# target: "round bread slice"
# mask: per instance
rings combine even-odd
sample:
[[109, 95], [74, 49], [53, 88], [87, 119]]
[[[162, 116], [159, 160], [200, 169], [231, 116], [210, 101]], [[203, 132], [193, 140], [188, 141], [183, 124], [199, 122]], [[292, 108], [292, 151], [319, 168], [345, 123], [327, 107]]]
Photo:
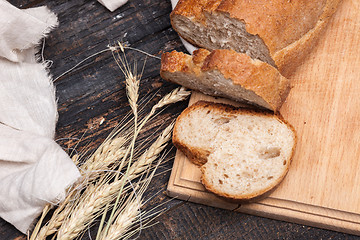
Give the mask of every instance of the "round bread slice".
[[200, 101], [186, 109], [178, 118], [175, 125], [173, 137], [173, 142], [178, 149], [184, 152], [189, 159], [196, 164], [201, 166], [202, 175], [201, 180], [206, 189], [222, 197], [233, 200], [246, 201], [257, 199], [271, 190], [280, 183], [288, 171], [296, 144], [296, 135], [293, 127], [276, 115], [270, 113], [251, 110], [237, 109], [228, 105]]

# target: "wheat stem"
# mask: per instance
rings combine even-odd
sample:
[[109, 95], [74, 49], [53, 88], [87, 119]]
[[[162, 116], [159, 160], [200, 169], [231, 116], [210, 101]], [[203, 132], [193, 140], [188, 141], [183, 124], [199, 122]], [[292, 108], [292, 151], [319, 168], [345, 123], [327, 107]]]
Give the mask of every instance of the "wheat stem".
[[174, 89], [174, 90], [163, 97], [158, 103], [153, 106], [147, 116], [142, 120], [138, 129], [139, 132], [142, 128], [150, 118], [154, 115], [157, 110], [167, 105], [175, 103], [181, 101], [185, 100], [191, 93], [191, 91], [187, 91], [186, 88], [182, 87], [181, 87]]
[[[138, 95], [140, 79], [144, 69], [144, 67], [139, 77], [136, 72], [136, 63], [131, 71], [124, 52], [126, 48], [138, 51], [152, 57], [156, 57], [139, 50], [124, 46], [119, 43], [119, 47], [111, 47], [98, 53], [92, 55], [69, 70], [54, 80], [55, 81], [78, 66], [86, 60], [106, 51], [111, 51], [114, 57], [116, 62], [125, 76], [127, 93], [130, 106], [134, 115], [134, 124], [124, 132], [117, 129], [105, 141], [85, 162], [81, 167], [83, 178], [73, 188], [66, 198], [55, 211], [49, 222], [39, 230], [36, 228], [30, 240], [37, 239], [44, 239], [48, 236], [57, 232], [58, 234], [53, 237], [60, 239], [71, 239], [75, 238], [98, 216], [110, 206], [109, 203], [113, 202], [116, 196], [120, 199], [116, 201], [115, 208], [116, 210], [119, 202], [122, 209], [125, 194], [130, 188], [128, 182], [131, 186], [131, 181], [136, 178], [145, 176], [146, 183], [148, 177], [147, 172], [150, 166], [165, 147], [165, 143], [170, 139], [173, 124], [169, 125], [149, 148], [140, 156], [135, 156], [135, 141], [139, 133], [146, 123], [155, 113], [159, 109], [169, 104], [184, 100], [190, 95], [190, 91], [188, 91], [184, 88], [177, 88], [168, 94], [152, 107], [150, 112], [138, 124]], [[101, 172], [108, 171], [116, 168], [119, 169], [114, 180], [114, 173], [99, 174]], [[116, 59], [114, 53], [116, 52], [120, 57], [119, 49], [124, 53], [124, 59], [120, 58]], [[120, 172], [126, 164], [127, 166], [126, 172], [119, 178]], [[81, 159], [78, 155], [73, 157], [74, 162], [79, 163]], [[148, 185], [143, 184], [140, 192], [145, 190]], [[137, 184], [143, 182], [141, 178]], [[119, 214], [114, 211], [114, 216]], [[134, 163], [133, 158], [137, 159]], [[98, 182], [94, 182], [95, 178]], [[84, 187], [88, 187], [83, 191]]]
[[64, 223], [59, 230], [58, 235], [58, 239], [66, 240], [73, 239], [81, 232], [82, 232], [107, 204], [112, 201], [119, 191], [123, 186], [124, 181], [131, 181], [136, 178], [156, 159], [158, 155], [165, 147], [165, 143], [169, 141], [171, 137], [171, 131], [174, 124], [172, 123], [167, 127], [157, 139], [149, 148], [145, 153], [141, 155], [138, 161], [134, 162], [129, 169], [127, 177], [123, 177], [116, 181], [99, 186], [87, 196], [82, 197], [77, 207], [72, 212], [71, 218]]
[[[119, 60], [120, 60], [122, 64], [123, 70], [122, 70], [125, 76], [126, 80], [126, 87], [129, 103], [134, 115], [134, 133], [132, 141], [130, 147], [130, 155], [127, 168], [123, 180], [122, 184], [117, 197], [115, 201], [113, 210], [111, 212], [108, 222], [110, 223], [106, 225], [105, 231], [105, 235], [109, 227], [113, 220], [114, 214], [122, 194], [123, 188], [125, 184], [125, 180], [127, 179], [129, 170], [131, 165], [134, 153], [135, 142], [138, 134], [137, 127], [138, 107], [137, 109], [138, 92], [140, 79], [144, 69], [143, 66], [142, 72], [138, 78], [137, 73], [137, 66], [135, 62], [133, 70], [134, 74], [130, 71], [126, 56], [123, 50], [122, 46], [119, 41], [119, 45], [124, 55], [124, 59], [119, 56]], [[117, 174], [115, 177], [115, 181], [118, 180], [119, 175]], [[119, 63], [115, 60], [120, 68], [122, 69]], [[101, 231], [101, 228], [98, 229]]]
[[30, 238], [30, 240], [35, 240], [36, 235], [38, 234], [41, 228], [41, 225], [45, 217], [50, 210], [52, 205], [51, 204], [47, 204], [44, 208], [42, 212], [42, 214], [34, 229]]
[[[115, 220], [101, 235], [103, 240], [115, 240], [120, 238], [125, 235], [128, 230], [137, 222], [141, 223], [139, 231], [141, 231], [142, 227], [142, 217], [144, 214], [140, 210], [144, 203], [141, 201], [142, 197], [150, 182], [154, 176], [156, 171], [162, 161], [162, 157], [158, 162], [155, 168], [151, 172], [150, 176], [147, 176], [144, 182], [142, 182], [138, 192], [134, 191], [128, 199], [122, 206], [119, 210], [116, 210], [117, 216]], [[172, 126], [171, 124], [163, 133], [161, 137], [153, 144], [156, 148], [164, 146], [163, 140], [167, 138], [171, 132]], [[142, 161], [137, 162], [144, 164], [156, 154], [160, 152], [156, 151], [152, 151], [151, 150], [146, 152], [143, 155]], [[148, 172], [143, 170], [142, 172]], [[131, 197], [135, 195], [135, 198]], [[146, 169], [149, 170], [149, 168]]]
[[59, 79], [72, 71], [85, 62], [90, 59], [103, 53], [111, 51], [112, 52], [120, 50], [124, 51], [124, 49], [128, 49], [136, 51], [150, 57], [155, 58], [161, 60], [161, 58], [154, 55], [148, 53], [139, 49], [134, 48], [127, 46], [125, 46], [118, 42], [119, 43], [119, 47], [117, 46], [108, 46], [107, 48], [93, 54], [87, 57], [76, 64], [72, 67], [55, 78], [54, 77], [53, 82], [55, 82]]

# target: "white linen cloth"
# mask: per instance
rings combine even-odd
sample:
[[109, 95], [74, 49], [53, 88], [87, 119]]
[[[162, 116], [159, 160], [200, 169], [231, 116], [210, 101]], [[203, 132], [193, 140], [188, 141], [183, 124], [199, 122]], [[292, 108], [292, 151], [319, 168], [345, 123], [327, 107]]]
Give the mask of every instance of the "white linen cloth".
[[128, 0], [98, 0], [98, 2], [99, 2], [103, 5], [109, 10], [112, 12], [121, 6], [125, 4]]
[[52, 81], [47, 72], [44, 64], [36, 63], [35, 54], [35, 49], [41, 40], [54, 27], [58, 25], [56, 16], [45, 7], [41, 7], [23, 10], [19, 10], [4, 0], [0, 0], [0, 216], [25, 234], [36, 217], [40, 215], [43, 208], [49, 202], [55, 204], [64, 199], [66, 193], [66, 189], [80, 177], [78, 169], [69, 157], [54, 140], [55, 128], [57, 117], [57, 112], [54, 87]]

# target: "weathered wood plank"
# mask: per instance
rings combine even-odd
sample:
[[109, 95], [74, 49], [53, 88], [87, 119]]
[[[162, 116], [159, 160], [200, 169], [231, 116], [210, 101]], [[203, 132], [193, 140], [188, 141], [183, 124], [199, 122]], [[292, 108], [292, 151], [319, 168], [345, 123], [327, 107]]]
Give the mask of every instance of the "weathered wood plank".
[[[11, 3], [22, 8], [44, 4], [58, 14], [60, 26], [52, 32], [46, 41], [44, 54], [45, 58], [54, 61], [50, 71], [55, 78], [88, 56], [105, 48], [118, 40], [153, 54], [157, 54], [161, 51], [184, 50], [176, 34], [171, 28], [168, 14], [171, 10], [170, 1], [131, 0], [123, 7], [112, 13], [108, 11], [95, 0], [85, 1], [12, 0]], [[123, 117], [129, 110], [126, 98], [124, 80], [110, 53], [105, 53], [87, 61], [78, 68], [56, 82], [59, 111], [59, 118], [56, 137], [64, 148], [70, 150], [78, 143], [78, 139], [82, 138], [78, 151], [90, 142], [90, 147], [94, 148], [100, 144], [115, 125], [120, 122]], [[173, 200], [163, 205], [168, 211], [158, 219], [159, 223], [153, 227], [142, 231], [139, 239], [326, 239], [360, 239], [353, 236], [319, 229], [252, 216], [185, 202], [177, 200]], [[158, 99], [177, 86], [162, 80], [159, 75], [160, 60], [149, 58], [147, 62], [140, 90], [142, 96], [155, 94], [155, 98], [149, 102], [149, 106], [153, 105]], [[155, 205], [163, 203], [170, 199], [164, 194], [170, 173], [169, 171], [156, 177], [150, 187], [146, 197], [154, 196], [148, 205]], [[148, 137], [152, 130], [164, 127], [164, 123], [173, 120], [188, 104], [184, 102], [170, 107], [163, 112], [146, 127], [147, 133], [144, 137]], [[0, 219], [0, 239], [27, 239], [4, 220]], [[127, 51], [128, 58], [138, 61], [140, 67], [142, 63], [143, 56], [133, 51]], [[169, 170], [172, 166], [172, 160], [163, 165]], [[174, 157], [176, 151], [172, 150], [168, 156], [169, 159]], [[99, 124], [102, 118], [106, 119], [103, 124]], [[83, 239], [89, 239], [87, 235]]]

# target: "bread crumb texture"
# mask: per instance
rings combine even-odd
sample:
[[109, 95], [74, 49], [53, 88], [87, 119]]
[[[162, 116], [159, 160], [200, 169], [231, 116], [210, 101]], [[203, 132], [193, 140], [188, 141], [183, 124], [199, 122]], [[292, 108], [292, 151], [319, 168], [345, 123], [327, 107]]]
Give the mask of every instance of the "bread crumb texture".
[[191, 151], [201, 149], [210, 152], [207, 158], [207, 162], [201, 167], [203, 183], [207, 189], [223, 197], [234, 199], [251, 199], [265, 193], [275, 187], [284, 177], [288, 170], [296, 141], [295, 132], [291, 126], [273, 114], [263, 113], [241, 109], [235, 109], [229, 106], [204, 102], [199, 102], [183, 112], [178, 119], [174, 134], [174, 144], [185, 146]]

